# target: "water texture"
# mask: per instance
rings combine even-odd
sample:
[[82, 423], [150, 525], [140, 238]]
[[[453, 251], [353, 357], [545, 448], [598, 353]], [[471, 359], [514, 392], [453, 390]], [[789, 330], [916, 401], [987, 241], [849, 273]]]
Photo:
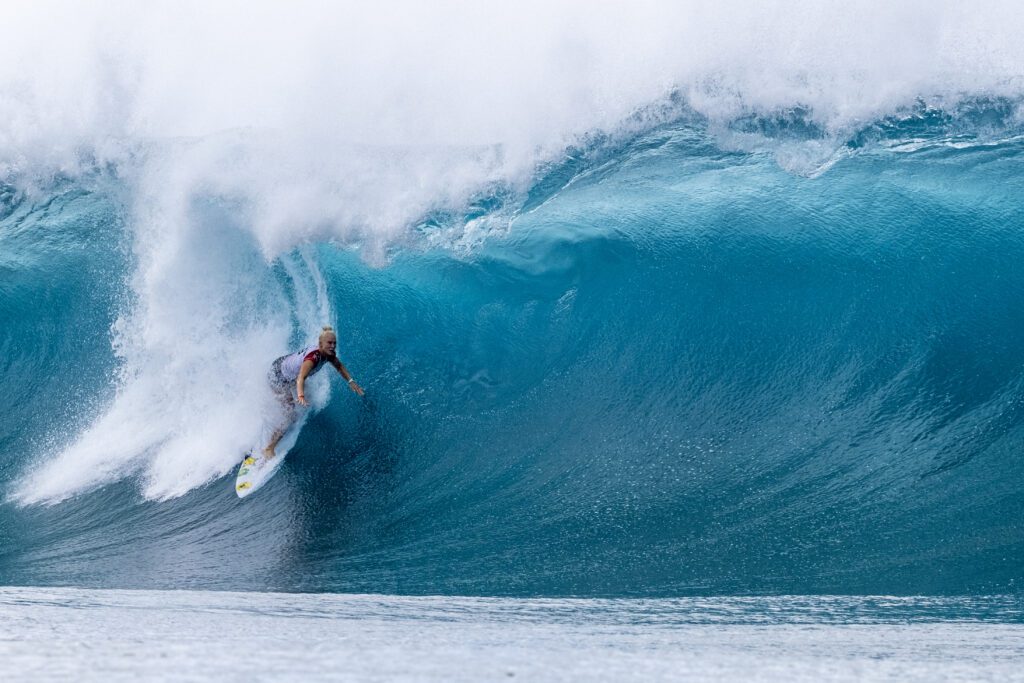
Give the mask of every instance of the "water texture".
[[[161, 680], [228, 679], [418, 681], [536, 680], [543, 681], [756, 680], [821, 681], [1022, 681], [1020, 605], [1004, 599], [799, 598], [642, 600], [522, 599], [242, 593], [5, 588], [0, 591], [0, 665], [9, 680]], [[973, 612], [969, 618], [952, 617], [966, 606]], [[1005, 621], [1015, 610], [1018, 624]]]
[[[1019, 8], [994, 5], [984, 17], [932, 3], [923, 17], [876, 6], [873, 33], [851, 32], [843, 10], [749, 15], [694, 2], [682, 14], [654, 4], [579, 21], [568, 3], [540, 27], [501, 10], [483, 35], [477, 16], [451, 5], [380, 32], [381, 17], [340, 9], [316, 22], [257, 6], [219, 54], [201, 37], [227, 21], [195, 6], [180, 16], [104, 11], [75, 25], [47, 5], [21, 17], [25, 26], [45, 25], [62, 44], [71, 74], [51, 68], [48, 53], [28, 67], [12, 34], [0, 75], [0, 216], [0, 585], [499, 596], [659, 597], [784, 594], [991, 595], [1020, 593], [1024, 560], [1024, 99]], [[312, 382], [313, 413], [277, 478], [244, 502], [234, 497], [231, 472], [274, 417], [265, 371], [275, 357], [314, 339], [323, 323], [339, 329], [339, 355], [368, 392], [361, 400], [325, 371]], [[170, 62], [161, 49], [194, 33], [198, 49]], [[282, 52], [264, 56], [253, 37], [281, 30]], [[330, 40], [330, 26], [353, 39], [345, 52]]]

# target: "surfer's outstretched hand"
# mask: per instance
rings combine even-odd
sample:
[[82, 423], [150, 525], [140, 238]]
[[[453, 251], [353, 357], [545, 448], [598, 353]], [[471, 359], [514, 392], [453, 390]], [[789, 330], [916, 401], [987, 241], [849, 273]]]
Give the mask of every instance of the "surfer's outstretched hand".
[[365, 392], [359, 384], [352, 378], [348, 383], [349, 388], [353, 391], [359, 396], [363, 396]]

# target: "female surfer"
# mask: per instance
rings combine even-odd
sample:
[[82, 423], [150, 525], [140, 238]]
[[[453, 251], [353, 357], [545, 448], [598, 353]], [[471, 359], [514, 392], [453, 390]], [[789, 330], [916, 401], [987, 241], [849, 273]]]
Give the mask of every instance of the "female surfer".
[[[336, 356], [337, 337], [331, 326], [325, 326], [319, 336], [318, 345], [279, 358], [274, 361], [270, 373], [270, 380], [272, 388], [286, 410], [287, 423], [272, 434], [270, 442], [262, 451], [267, 458], [274, 457], [276, 447], [289, 427], [295, 420], [296, 403], [309, 406], [304, 394], [304, 386], [306, 379], [316, 373], [327, 363], [331, 364], [347, 382], [350, 389], [360, 396], [365, 395], [363, 390]], [[292, 392], [293, 384], [296, 389], [296, 396]]]

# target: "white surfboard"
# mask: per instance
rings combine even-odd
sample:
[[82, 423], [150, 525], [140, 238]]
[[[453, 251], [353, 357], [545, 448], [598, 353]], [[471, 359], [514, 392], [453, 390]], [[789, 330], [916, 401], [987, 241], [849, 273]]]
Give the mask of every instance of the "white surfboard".
[[250, 495], [264, 485], [279, 469], [289, 451], [295, 444], [306, 419], [304, 413], [285, 433], [277, 446], [275, 457], [269, 458], [264, 456], [260, 447], [253, 448], [244, 458], [238, 469], [235, 485], [235, 491], [240, 499]]

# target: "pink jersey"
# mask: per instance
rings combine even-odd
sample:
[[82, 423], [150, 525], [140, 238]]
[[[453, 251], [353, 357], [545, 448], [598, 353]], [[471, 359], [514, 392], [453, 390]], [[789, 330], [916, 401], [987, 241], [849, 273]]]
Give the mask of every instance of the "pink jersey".
[[302, 364], [306, 361], [312, 361], [313, 367], [308, 374], [308, 378], [320, 370], [323, 365], [328, 362], [329, 357], [319, 350], [318, 346], [313, 346], [301, 351], [282, 357], [279, 366], [281, 376], [285, 379], [291, 381], [295, 381], [298, 377]]

